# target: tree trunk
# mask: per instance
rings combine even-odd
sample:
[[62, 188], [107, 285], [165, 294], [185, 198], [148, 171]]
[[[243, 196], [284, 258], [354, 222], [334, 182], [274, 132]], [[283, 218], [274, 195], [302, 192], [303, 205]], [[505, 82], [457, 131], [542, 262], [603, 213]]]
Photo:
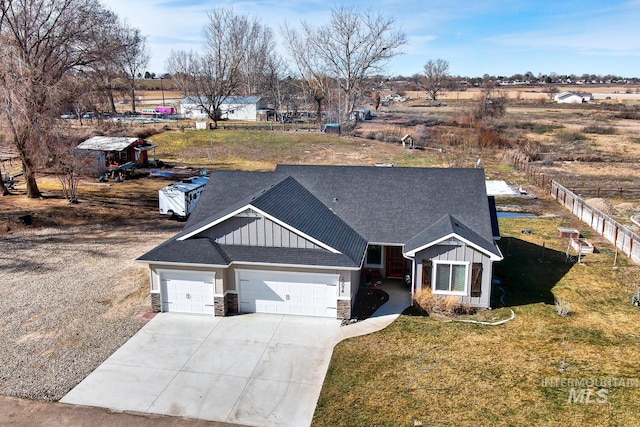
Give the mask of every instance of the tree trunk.
[[135, 88], [132, 87], [131, 89], [132, 107], [132, 112], [136, 112], [135, 92]]
[[323, 97], [314, 97], [314, 99], [317, 105], [316, 108], [317, 121], [318, 125], [321, 125], [322, 121], [322, 103]]
[[[5, 196], [10, 195], [10, 193], [8, 189], [5, 185], [3, 180], [1, 176], [0, 177], [0, 196]], [[0, 176], [1, 174], [0, 172]]]
[[23, 175], [25, 180], [27, 192], [27, 198], [40, 198], [41, 196], [37, 183], [35, 169], [31, 157], [27, 156], [23, 146], [18, 145], [19, 153], [22, 165]]
[[112, 114], [116, 114], [117, 112], [114, 99], [113, 93], [112, 89], [109, 89], [108, 92], [108, 98], [110, 106], [110, 111]]
[[35, 171], [32, 169], [31, 165], [26, 165], [23, 161], [23, 171], [26, 184], [27, 191], [26, 198], [41, 198], [42, 196], [40, 192], [37, 184]]

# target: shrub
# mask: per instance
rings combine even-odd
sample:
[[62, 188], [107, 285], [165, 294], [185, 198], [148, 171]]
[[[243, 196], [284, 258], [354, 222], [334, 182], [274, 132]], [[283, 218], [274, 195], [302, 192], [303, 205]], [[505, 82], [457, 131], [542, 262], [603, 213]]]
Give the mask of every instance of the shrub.
[[448, 316], [474, 314], [476, 310], [468, 304], [462, 303], [461, 298], [457, 296], [449, 296], [439, 297], [433, 294], [431, 289], [427, 289], [417, 291], [414, 296], [414, 304], [421, 312], [427, 315], [437, 315]]
[[593, 126], [588, 126], [583, 128], [582, 130], [584, 133], [588, 133], [604, 135], [612, 135], [616, 133], [616, 128], [612, 126], [604, 127], [605, 126], [591, 125]]
[[480, 127], [478, 132], [477, 139], [477, 147], [483, 148], [498, 147], [502, 145], [502, 139], [500, 135], [497, 131], [484, 127]]
[[561, 143], [568, 143], [578, 141], [584, 139], [584, 135], [580, 132], [568, 130], [562, 130], [556, 133], [556, 137], [557, 141]]
[[138, 138], [142, 138], [145, 139], [149, 137], [159, 133], [159, 130], [153, 127], [145, 127], [143, 128], [137, 128], [132, 131], [133, 135]]

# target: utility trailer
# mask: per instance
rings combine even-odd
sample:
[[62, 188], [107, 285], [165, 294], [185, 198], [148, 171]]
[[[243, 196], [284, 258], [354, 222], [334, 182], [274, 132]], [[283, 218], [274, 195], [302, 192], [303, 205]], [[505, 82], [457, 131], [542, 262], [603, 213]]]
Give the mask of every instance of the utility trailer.
[[165, 187], [159, 190], [159, 210], [160, 214], [185, 219], [193, 212], [203, 190], [209, 179], [207, 176], [194, 176], [175, 183]]

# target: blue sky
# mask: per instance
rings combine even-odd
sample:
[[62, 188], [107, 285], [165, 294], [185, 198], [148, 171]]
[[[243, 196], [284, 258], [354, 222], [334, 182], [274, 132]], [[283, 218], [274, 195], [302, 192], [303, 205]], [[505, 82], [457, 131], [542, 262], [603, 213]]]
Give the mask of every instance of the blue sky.
[[331, 3], [320, 0], [303, 1], [249, 0], [220, 2], [197, 0], [103, 0], [104, 4], [133, 26], [140, 28], [147, 37], [151, 58], [149, 70], [160, 74], [165, 71], [166, 60], [172, 50], [198, 50], [202, 43], [201, 30], [206, 21], [206, 12], [217, 6], [232, 7], [235, 12], [253, 16], [272, 28], [278, 40], [281, 26], [285, 21], [296, 26], [302, 20], [319, 25], [328, 20], [331, 8], [343, 5], [372, 10], [395, 18], [397, 24], [407, 35], [408, 44], [404, 48], [404, 54], [390, 61], [387, 67], [389, 75], [410, 75], [421, 72], [428, 59], [442, 58], [450, 62], [450, 74], [468, 76], [525, 74], [528, 70], [536, 74], [611, 74], [629, 77], [640, 76], [640, 0], [566, 0], [562, 1], [472, 0], [408, 0], [354, 1], [346, 3]]

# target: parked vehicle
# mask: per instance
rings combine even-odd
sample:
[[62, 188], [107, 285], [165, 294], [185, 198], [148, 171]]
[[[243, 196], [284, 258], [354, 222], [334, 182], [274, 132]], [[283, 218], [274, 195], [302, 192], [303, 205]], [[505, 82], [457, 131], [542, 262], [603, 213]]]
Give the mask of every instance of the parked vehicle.
[[185, 219], [192, 213], [206, 184], [208, 183], [209, 177], [205, 176], [194, 176], [183, 180], [165, 187], [159, 190], [159, 210], [160, 214]]

